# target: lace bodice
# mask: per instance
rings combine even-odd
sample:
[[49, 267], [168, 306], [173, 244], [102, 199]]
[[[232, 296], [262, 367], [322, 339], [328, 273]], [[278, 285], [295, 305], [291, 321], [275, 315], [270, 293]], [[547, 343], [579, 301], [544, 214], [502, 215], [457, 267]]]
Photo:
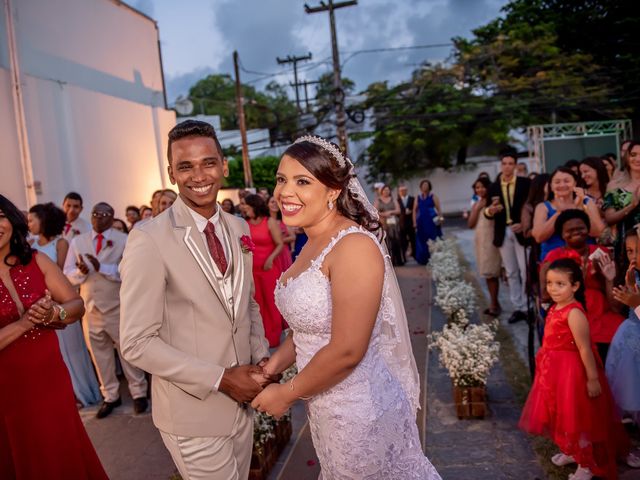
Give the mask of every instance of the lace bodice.
[[[401, 378], [394, 374], [387, 359], [391, 352], [388, 339], [389, 320], [393, 314], [393, 304], [386, 293], [390, 279], [390, 262], [385, 257], [385, 275], [381, 304], [366, 354], [359, 364], [347, 378], [328, 390], [312, 398], [307, 405], [312, 437], [321, 464], [323, 480], [345, 479], [439, 479], [438, 474], [422, 452], [418, 437], [413, 405], [403, 387]], [[340, 232], [311, 264], [309, 268], [296, 277], [290, 278], [285, 285], [278, 281], [275, 293], [276, 304], [285, 319], [293, 329], [298, 369], [302, 371], [318, 350], [327, 345], [331, 338], [332, 308], [331, 283], [321, 270], [325, 258], [340, 240], [349, 234], [365, 234], [386, 254], [374, 235], [359, 227], [351, 227]]]
[[[371, 237], [378, 244], [374, 235], [358, 227], [351, 227], [342, 231], [335, 237], [331, 241], [318, 257], [312, 261], [309, 268], [296, 277], [290, 278], [284, 286], [279, 280], [276, 288], [275, 297], [277, 306], [285, 319], [293, 329], [295, 333], [294, 340], [296, 347], [298, 368], [302, 369], [316, 352], [329, 342], [331, 334], [332, 309], [331, 288], [330, 281], [321, 270], [325, 257], [343, 237], [352, 233], [363, 233]], [[380, 321], [376, 321], [371, 337], [369, 351], [376, 347]]]

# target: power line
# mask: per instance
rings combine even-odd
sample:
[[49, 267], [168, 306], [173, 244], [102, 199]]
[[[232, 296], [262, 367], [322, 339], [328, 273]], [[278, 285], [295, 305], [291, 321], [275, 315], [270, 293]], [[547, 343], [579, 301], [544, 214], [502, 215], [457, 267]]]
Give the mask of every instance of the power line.
[[298, 88], [298, 70], [297, 66], [298, 62], [311, 60], [312, 56], [310, 52], [306, 55], [299, 56], [295, 56], [288, 55], [286, 58], [282, 59], [280, 57], [276, 57], [277, 63], [281, 65], [291, 63], [293, 64], [294, 81], [295, 95], [296, 105], [299, 111], [301, 110], [300, 105], [299, 93]]
[[328, 0], [328, 4], [321, 0], [320, 6], [311, 7], [305, 3], [304, 7], [307, 14], [328, 12], [330, 25], [333, 66], [333, 81], [335, 102], [336, 126], [339, 143], [344, 153], [347, 154], [348, 148], [348, 142], [346, 128], [346, 115], [344, 105], [344, 93], [342, 89], [341, 69], [339, 57], [335, 18], [335, 10], [353, 6], [357, 6], [357, 0], [350, 0], [336, 3], [332, 0]]

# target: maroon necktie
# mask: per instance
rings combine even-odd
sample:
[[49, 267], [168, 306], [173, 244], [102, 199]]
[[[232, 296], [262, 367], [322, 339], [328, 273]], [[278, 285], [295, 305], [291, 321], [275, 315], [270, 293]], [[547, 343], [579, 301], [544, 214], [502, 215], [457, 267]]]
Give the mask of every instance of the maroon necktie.
[[220, 241], [215, 233], [215, 226], [210, 222], [208, 222], [204, 232], [211, 256], [221, 273], [224, 275], [227, 269], [227, 260], [225, 256], [224, 250]]
[[69, 232], [71, 228], [71, 223], [67, 222], [65, 225], [64, 235], [65, 234], [66, 236]]

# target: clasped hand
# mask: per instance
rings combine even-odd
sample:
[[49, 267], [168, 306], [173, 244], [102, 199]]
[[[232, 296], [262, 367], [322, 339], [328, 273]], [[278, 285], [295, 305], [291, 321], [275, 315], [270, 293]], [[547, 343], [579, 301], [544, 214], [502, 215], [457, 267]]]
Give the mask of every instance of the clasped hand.
[[[83, 275], [87, 275], [89, 273], [89, 269], [82, 256], [78, 256], [78, 259], [76, 263], [76, 266], [80, 271]], [[89, 254], [84, 254], [91, 264], [97, 273], [100, 269], [100, 263], [97, 258], [93, 255]]]
[[225, 370], [218, 389], [239, 403], [246, 403], [250, 402], [267, 386], [271, 383], [278, 382], [281, 376], [268, 373], [264, 368], [268, 359], [264, 358], [256, 365], [244, 365], [225, 369]]
[[52, 328], [57, 329], [66, 328], [65, 324], [61, 322], [53, 321], [54, 313], [54, 304], [49, 290], [45, 290], [45, 296], [41, 298], [31, 305], [24, 315], [24, 317], [28, 320], [35, 326], [39, 328]]

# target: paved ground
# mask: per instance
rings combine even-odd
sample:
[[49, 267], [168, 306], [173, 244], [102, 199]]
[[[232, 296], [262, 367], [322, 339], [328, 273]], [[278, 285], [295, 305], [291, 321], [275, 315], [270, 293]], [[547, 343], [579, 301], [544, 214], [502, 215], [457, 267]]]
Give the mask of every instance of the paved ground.
[[[528, 473], [518, 476], [518, 467], [509, 465], [510, 446], [504, 442], [505, 438], [510, 441], [523, 460], [527, 458], [525, 453], [530, 451], [530, 460], [536, 459], [529, 445], [531, 438], [514, 431], [521, 408], [514, 399], [509, 386], [505, 381], [503, 369], [499, 364], [494, 370], [489, 381], [488, 391], [490, 408], [498, 424], [497, 434], [494, 448], [498, 462], [501, 456], [503, 463], [496, 478], [520, 478], [524, 479], [543, 478], [541, 470], [537, 468]], [[510, 335], [518, 353], [524, 363], [528, 365], [528, 327], [524, 321], [511, 325], [506, 322], [512, 310], [507, 286], [502, 282], [499, 299], [504, 311], [500, 319], [501, 325]], [[468, 229], [464, 223], [458, 220], [450, 223], [445, 233], [454, 236], [471, 270], [475, 272], [475, 257], [473, 239], [473, 231]], [[640, 471], [619, 463], [619, 480], [640, 480]], [[439, 387], [438, 374], [429, 369], [429, 390], [437, 398]], [[447, 471], [446, 480], [458, 478], [494, 478], [491, 467], [481, 476], [450, 476]], [[434, 419], [430, 416], [428, 420], [433, 429], [437, 430], [443, 416]], [[434, 308], [433, 328], [437, 328], [439, 314], [438, 309]], [[632, 443], [637, 446], [639, 441], [638, 431], [631, 433]], [[483, 288], [484, 294], [488, 299], [488, 293], [485, 284], [478, 278], [479, 283]], [[539, 342], [537, 335], [534, 342], [534, 351], [538, 350]], [[437, 438], [431, 437], [428, 445], [437, 444]], [[512, 430], [503, 432], [502, 428], [511, 425]], [[483, 446], [479, 453], [490, 455]], [[457, 427], [448, 426], [448, 431], [454, 431]], [[525, 438], [529, 438], [528, 442], [522, 443]], [[429, 396], [429, 402], [433, 401]]]
[[[492, 371], [487, 388], [489, 415], [484, 420], [458, 420], [453, 401], [451, 381], [445, 369], [439, 365], [437, 353], [432, 351], [429, 359], [427, 395], [428, 410], [427, 423], [427, 455], [445, 480], [455, 480], [544, 479], [543, 474], [527, 436], [517, 429], [517, 423], [521, 410], [506, 379], [502, 368], [498, 365]], [[432, 308], [432, 329], [441, 329], [445, 322], [444, 315], [436, 308]]]
[[[431, 308], [431, 281], [425, 268], [414, 264], [397, 269], [398, 278], [402, 291], [408, 316], [413, 349], [422, 381], [421, 399], [423, 406], [418, 419], [420, 432], [427, 454], [445, 480], [521, 479], [525, 480], [544, 479], [528, 438], [516, 429], [520, 409], [500, 365], [496, 366], [490, 378], [488, 389], [490, 415], [484, 420], [458, 420], [454, 411], [451, 383], [446, 373], [439, 365], [435, 353], [427, 354], [425, 333], [442, 327], [444, 318], [437, 308]], [[167, 480], [175, 476], [176, 470], [148, 413], [137, 416], [133, 414], [131, 401], [123, 384], [123, 405], [107, 418], [99, 421], [94, 418], [97, 407], [81, 410], [83, 421], [111, 480]], [[269, 476], [269, 480], [317, 480], [319, 466], [313, 448], [302, 401], [293, 407], [293, 438]], [[501, 321], [514, 339], [519, 353], [526, 362], [527, 328], [525, 324], [508, 325], [508, 292], [504, 288], [500, 296], [505, 312]], [[455, 235], [465, 256], [473, 266], [472, 231], [455, 227], [447, 229], [448, 233]], [[627, 480], [640, 479], [640, 472], [623, 471], [621, 478]]]

